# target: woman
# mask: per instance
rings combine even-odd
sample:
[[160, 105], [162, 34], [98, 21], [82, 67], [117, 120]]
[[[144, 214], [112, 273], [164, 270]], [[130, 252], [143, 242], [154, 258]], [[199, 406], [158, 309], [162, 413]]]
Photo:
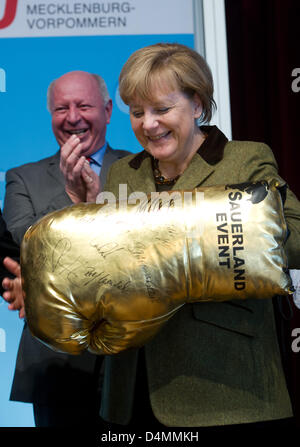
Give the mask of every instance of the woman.
[[[238, 424], [291, 418], [292, 411], [283, 373], [277, 341], [271, 300], [253, 300], [216, 303], [201, 303], [185, 305], [152, 340], [141, 350], [132, 350], [106, 358], [102, 416], [112, 423], [134, 425], [138, 420], [149, 428], [161, 424], [165, 426], [199, 427]], [[277, 178], [284, 183], [278, 176], [276, 162], [270, 149], [264, 144], [249, 142], [228, 141], [224, 134], [215, 126], [204, 126], [210, 119], [214, 108], [212, 75], [204, 59], [190, 48], [176, 44], [156, 44], [136, 51], [125, 64], [119, 78], [120, 95], [130, 109], [130, 119], [133, 130], [144, 150], [136, 155], [131, 155], [117, 162], [111, 167], [105, 189], [118, 195], [119, 184], [127, 184], [128, 194], [134, 191], [149, 193], [153, 191], [191, 189], [196, 187]], [[290, 268], [300, 268], [300, 204], [291, 191], [287, 190], [285, 214], [290, 232], [286, 247]]]

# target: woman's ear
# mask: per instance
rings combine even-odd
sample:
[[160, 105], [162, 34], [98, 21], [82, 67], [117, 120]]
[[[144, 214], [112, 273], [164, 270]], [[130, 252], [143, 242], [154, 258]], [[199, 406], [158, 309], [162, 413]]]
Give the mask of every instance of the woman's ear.
[[193, 97], [194, 109], [194, 114], [195, 114], [194, 118], [196, 119], [200, 118], [201, 114], [202, 114], [203, 108], [201, 100], [198, 94], [196, 92]]

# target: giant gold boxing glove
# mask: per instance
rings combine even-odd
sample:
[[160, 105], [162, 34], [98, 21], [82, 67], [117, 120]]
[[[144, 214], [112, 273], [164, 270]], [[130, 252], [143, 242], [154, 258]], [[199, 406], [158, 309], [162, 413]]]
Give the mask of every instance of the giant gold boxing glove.
[[39, 339], [56, 349], [75, 354], [87, 349], [99, 354], [110, 354], [119, 352], [130, 347], [141, 346], [154, 335], [169, 318], [185, 303], [200, 301], [257, 298], [269, 298], [276, 294], [291, 294], [291, 281], [286, 272], [287, 265], [283, 245], [287, 232], [280, 195], [275, 186], [261, 182], [256, 184], [208, 187], [191, 191], [157, 194], [135, 205], [120, 203], [118, 209], [96, 204], [78, 204], [47, 215], [27, 231], [22, 244], [21, 253], [22, 274], [24, 283], [26, 314], [30, 330]]

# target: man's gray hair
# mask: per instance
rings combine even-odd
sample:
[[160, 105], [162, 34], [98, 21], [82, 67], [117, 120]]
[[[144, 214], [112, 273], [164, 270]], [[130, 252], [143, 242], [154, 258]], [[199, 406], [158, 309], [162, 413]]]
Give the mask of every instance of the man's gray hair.
[[[91, 73], [91, 75], [97, 82], [99, 89], [99, 91], [105, 105], [107, 104], [110, 99], [110, 97], [107, 86], [104, 80], [100, 75]], [[54, 87], [57, 80], [57, 78], [50, 83], [48, 88], [47, 91], [47, 108], [50, 113], [52, 113], [51, 108], [51, 99]]]

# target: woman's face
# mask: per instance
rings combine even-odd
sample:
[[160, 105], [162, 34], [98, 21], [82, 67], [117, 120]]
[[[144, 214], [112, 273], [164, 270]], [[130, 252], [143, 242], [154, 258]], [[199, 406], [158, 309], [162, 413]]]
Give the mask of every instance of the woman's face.
[[191, 152], [195, 152], [199, 146], [199, 129], [196, 123], [195, 119], [200, 117], [202, 110], [202, 106], [199, 97], [195, 94], [193, 99], [188, 98], [187, 96], [178, 90], [169, 91], [165, 90], [159, 90], [153, 97], [153, 101], [150, 103], [137, 97], [130, 104], [130, 117], [132, 128], [138, 140], [145, 150], [157, 159], [163, 162], [179, 163], [188, 157]]

